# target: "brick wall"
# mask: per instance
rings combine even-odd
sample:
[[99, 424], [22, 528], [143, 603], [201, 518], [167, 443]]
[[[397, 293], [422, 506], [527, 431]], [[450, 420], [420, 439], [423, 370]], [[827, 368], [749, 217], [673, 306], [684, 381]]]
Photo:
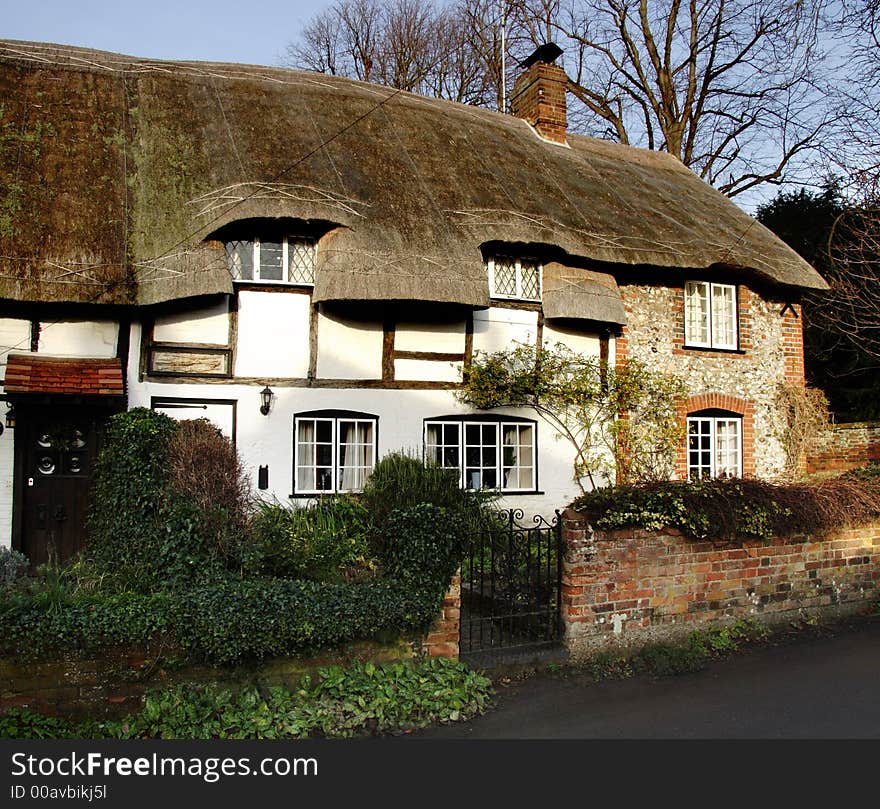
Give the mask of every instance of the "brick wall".
[[808, 474], [817, 474], [847, 471], [862, 466], [872, 461], [880, 461], [880, 423], [860, 422], [859, 423], [837, 424], [814, 438], [806, 453], [806, 470]]
[[563, 617], [566, 643], [573, 658], [585, 657], [594, 651], [640, 645], [649, 642], [680, 637], [702, 626], [752, 615], [767, 624], [815, 614], [843, 614], [864, 609], [880, 597], [880, 522], [808, 539], [776, 538], [769, 542], [748, 541], [736, 546], [691, 541], [672, 528], [657, 533], [630, 529], [604, 533], [593, 532], [582, 515], [568, 509], [563, 516], [564, 563], [563, 568]]
[[430, 656], [439, 656], [458, 659], [459, 655], [461, 593], [460, 571], [454, 577], [447, 592], [444, 597], [440, 615], [437, 619], [424, 639], [422, 646], [423, 652]]
[[567, 123], [566, 97], [567, 77], [563, 69], [557, 65], [540, 62], [535, 62], [517, 80], [514, 86], [511, 99], [511, 108], [512, 114], [529, 122], [543, 138], [559, 143], [565, 143]]

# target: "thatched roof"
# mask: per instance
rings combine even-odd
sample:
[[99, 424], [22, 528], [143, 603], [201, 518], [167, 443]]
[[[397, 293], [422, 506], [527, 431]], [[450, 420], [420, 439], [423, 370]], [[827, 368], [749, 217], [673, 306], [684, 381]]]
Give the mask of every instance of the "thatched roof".
[[624, 307], [617, 283], [613, 275], [570, 267], [551, 261], [544, 266], [543, 277], [543, 312], [546, 319], [567, 319], [588, 320], [623, 325], [627, 323]]
[[0, 41], [0, 298], [145, 303], [232, 290], [221, 245], [205, 239], [227, 223], [246, 218], [295, 218], [330, 232], [319, 244], [316, 300], [430, 300], [485, 307], [489, 297], [480, 245], [493, 241], [519, 245], [533, 253], [552, 246], [559, 256], [620, 266], [654, 267], [659, 281], [665, 268], [738, 267], [782, 287], [824, 288], [817, 273], [771, 233], [669, 156], [571, 135], [568, 148], [541, 142], [525, 122], [510, 116], [340, 78], [276, 68], [224, 64], [151, 61], [64, 46]]

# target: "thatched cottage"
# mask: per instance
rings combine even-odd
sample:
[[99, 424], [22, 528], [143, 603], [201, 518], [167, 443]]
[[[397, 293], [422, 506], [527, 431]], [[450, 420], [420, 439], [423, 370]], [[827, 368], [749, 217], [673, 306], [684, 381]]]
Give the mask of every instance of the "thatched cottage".
[[179, 417], [208, 416], [235, 441], [257, 488], [286, 502], [326, 492], [357, 490], [377, 458], [397, 448], [423, 449], [428, 457], [460, 471], [462, 485], [499, 488], [509, 503], [545, 514], [575, 494], [568, 448], [530, 411], [472, 412], [456, 401], [459, 367], [475, 351], [492, 351], [517, 341], [556, 341], [612, 362], [634, 355], [686, 378], [690, 444], [681, 448], [679, 473], [773, 476], [782, 466], [775, 387], [804, 380], [798, 300], [803, 290], [825, 286], [815, 271], [769, 232], [667, 154], [639, 150], [566, 133], [565, 73], [538, 51], [515, 87], [511, 116], [330, 76], [257, 66], [154, 61], [63, 46], [0, 41], [0, 339], [7, 417], [0, 443], [0, 542], [22, 548], [39, 562], [51, 543], [68, 554], [79, 545], [97, 422], [116, 409], [146, 405]]

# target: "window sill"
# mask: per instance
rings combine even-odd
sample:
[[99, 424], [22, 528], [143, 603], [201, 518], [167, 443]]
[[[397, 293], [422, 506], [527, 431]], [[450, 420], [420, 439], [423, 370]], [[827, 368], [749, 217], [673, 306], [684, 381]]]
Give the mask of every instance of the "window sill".
[[687, 352], [708, 353], [726, 355], [744, 355], [748, 352], [740, 348], [730, 349], [732, 348], [723, 348], [707, 346], [698, 346], [683, 344], [678, 348], [682, 351]]
[[239, 287], [251, 288], [256, 287], [291, 288], [307, 290], [312, 290], [314, 287], [314, 283], [302, 283], [286, 281], [278, 281], [258, 279], [232, 279], [233, 285]]
[[303, 493], [292, 493], [288, 495], [288, 499], [315, 499], [323, 497], [342, 495], [358, 495], [362, 493], [362, 491], [319, 491], [321, 492]]

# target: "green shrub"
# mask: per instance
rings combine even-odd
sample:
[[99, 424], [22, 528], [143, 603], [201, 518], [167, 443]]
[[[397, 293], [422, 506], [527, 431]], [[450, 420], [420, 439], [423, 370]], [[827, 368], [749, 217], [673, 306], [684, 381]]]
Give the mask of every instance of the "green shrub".
[[446, 509], [449, 513], [460, 514], [471, 524], [478, 527], [484, 518], [486, 507], [498, 496], [491, 493], [461, 489], [457, 471], [423, 463], [421, 459], [400, 452], [387, 455], [376, 464], [364, 487], [361, 499], [368, 512], [375, 527], [375, 536], [380, 544], [386, 534], [385, 525], [393, 511], [410, 508], [424, 503], [429, 503]]
[[313, 506], [289, 508], [277, 503], [258, 502], [250, 529], [251, 555], [245, 569], [277, 576], [325, 581], [337, 581], [372, 568], [368, 539], [369, 529], [369, 515], [364, 507], [350, 496], [335, 495], [319, 499]]
[[731, 541], [741, 537], [768, 539], [773, 536], [788, 536], [823, 532], [845, 525], [867, 521], [880, 516], [880, 477], [867, 476], [863, 479], [842, 477], [807, 483], [782, 485], [751, 479], [717, 479], [687, 482], [669, 482], [639, 486], [608, 487], [591, 492], [577, 499], [571, 508], [584, 512], [592, 524], [601, 529], [611, 530], [628, 526], [657, 530], [671, 525], [696, 540], [709, 538]]
[[15, 708], [0, 714], [0, 739], [30, 740], [35, 739], [60, 739], [77, 738], [79, 734], [76, 724], [63, 719], [48, 716], [26, 709]]
[[142, 645], [163, 636], [194, 659], [222, 665], [269, 657], [303, 653], [357, 639], [423, 631], [437, 614], [443, 595], [441, 587], [387, 580], [332, 584], [278, 579], [250, 580], [231, 577], [192, 589], [148, 595], [133, 593], [109, 595], [97, 603], [68, 603], [50, 611], [39, 599], [22, 596], [0, 600], [0, 654], [39, 658], [70, 651], [91, 652], [117, 644]]
[[4, 546], [0, 548], [0, 590], [20, 584], [27, 576], [29, 568], [29, 561], [25, 555], [16, 550]]
[[114, 416], [109, 420], [95, 471], [95, 485], [85, 557], [105, 575], [104, 587], [147, 592], [184, 586], [238, 563], [244, 507], [240, 466], [227, 467], [237, 461], [228, 441], [205, 421], [178, 423], [164, 415], [141, 407]]
[[0, 738], [85, 738], [266, 739], [303, 738], [318, 734], [329, 737], [342, 737], [422, 727], [435, 722], [463, 721], [483, 712], [491, 701], [491, 686], [489, 680], [455, 661], [431, 658], [390, 664], [356, 663], [346, 667], [320, 668], [315, 678], [305, 676], [296, 690], [244, 688], [236, 691], [214, 687], [183, 686], [146, 693], [142, 710], [120, 721], [73, 723], [19, 709], [0, 715]]
[[385, 525], [385, 539], [380, 557], [385, 574], [402, 579], [426, 579], [439, 585], [449, 582], [456, 570], [462, 556], [469, 528], [465, 515], [459, 511], [452, 511], [432, 503], [423, 503], [393, 510], [388, 515]]

